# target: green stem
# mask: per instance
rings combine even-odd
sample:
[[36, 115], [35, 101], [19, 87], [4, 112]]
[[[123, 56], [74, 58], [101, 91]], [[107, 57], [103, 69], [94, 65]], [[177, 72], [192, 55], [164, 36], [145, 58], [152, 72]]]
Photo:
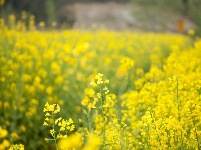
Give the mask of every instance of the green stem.
[[102, 110], [102, 115], [104, 123], [103, 130], [103, 139], [104, 149], [106, 149], [106, 136], [105, 125], [106, 125], [103, 112], [103, 108]]
[[66, 139], [67, 137], [67, 132], [68, 134], [67, 130], [67, 128], [65, 132], [66, 132]]
[[178, 119], [180, 123], [180, 105], [178, 93], [178, 78], [177, 76], [177, 80], [176, 91], [176, 100], [178, 104]]
[[[106, 149], [106, 136], [105, 127], [106, 123], [104, 117], [104, 115], [103, 102], [104, 104], [102, 95], [102, 91], [100, 88], [101, 97], [101, 101], [100, 99], [101, 103], [101, 113], [103, 120], [104, 124], [103, 129], [103, 145], [104, 145], [103, 149]], [[101, 88], [102, 88], [102, 87], [101, 86]]]
[[180, 136], [182, 144], [182, 149], [185, 149], [184, 146], [182, 135], [182, 131], [181, 130]]
[[53, 135], [55, 144], [56, 150], [58, 150], [57, 144], [57, 140], [55, 132], [55, 126], [54, 119], [53, 112], [52, 112], [53, 126], [52, 125], [53, 129], [53, 133], [54, 131]]
[[55, 139], [47, 139], [45, 139], [49, 141], [50, 140], [50, 141]]
[[[178, 75], [176, 78], [176, 100], [178, 104], [178, 121], [180, 122], [181, 117], [180, 114], [180, 107], [179, 94], [179, 86], [178, 82], [179, 84]], [[182, 133], [181, 131], [180, 137], [182, 144], [181, 142], [182, 146], [181, 144], [182, 150], [184, 146], [183, 144]]]
[[147, 127], [148, 127], [148, 142], [147, 140], [148, 149], [152, 149], [149, 147], [151, 147], [150, 142], [150, 128], [149, 123]]
[[198, 150], [200, 150], [199, 137], [198, 139], [197, 129], [195, 123], [195, 119], [192, 115], [192, 109], [190, 107], [192, 121], [194, 126], [195, 130], [196, 139], [198, 144]]
[[87, 116], [88, 122], [88, 126], [90, 134], [92, 130], [91, 123], [91, 117], [90, 119], [91, 112], [92, 111], [88, 110]]

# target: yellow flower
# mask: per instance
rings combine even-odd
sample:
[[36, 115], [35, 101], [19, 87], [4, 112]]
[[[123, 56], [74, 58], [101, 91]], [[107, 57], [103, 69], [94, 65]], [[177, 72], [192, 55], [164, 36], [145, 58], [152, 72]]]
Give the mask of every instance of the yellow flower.
[[54, 79], [55, 84], [59, 85], [63, 83], [64, 79], [63, 76], [57, 76], [55, 80]]
[[109, 80], [107, 79], [103, 82], [107, 84], [108, 82], [109, 84]]
[[63, 119], [61, 118], [60, 116], [59, 118], [55, 120], [55, 124], [59, 124], [57, 123]]
[[46, 93], [50, 95], [51, 95], [53, 91], [53, 87], [52, 86], [48, 86], [46, 89]]
[[45, 27], [45, 21], [44, 23], [43, 21], [39, 23], [39, 25], [41, 28]]
[[102, 143], [101, 139], [99, 139], [101, 138], [93, 134], [89, 134], [87, 140], [87, 144], [85, 148], [83, 149], [86, 150], [93, 150], [98, 149], [98, 148]]
[[97, 93], [97, 97], [100, 99], [102, 95], [100, 94], [102, 93]]
[[46, 121], [45, 123], [44, 121], [43, 125], [45, 126], [49, 126]]
[[103, 90], [105, 90], [105, 94], [108, 94], [109, 93], [109, 89], [106, 87], [104, 87]]
[[84, 97], [84, 98], [81, 102], [81, 103], [83, 106], [87, 106], [89, 103], [90, 99], [88, 97]]
[[75, 133], [71, 135], [66, 138], [63, 138], [59, 140], [58, 145], [59, 149], [71, 150], [72, 149], [78, 149], [82, 146], [83, 142], [82, 139], [82, 135], [79, 133]]
[[90, 83], [90, 85], [92, 85], [94, 87], [98, 86], [97, 85], [95, 82], [94, 78]]
[[71, 125], [69, 130], [72, 131], [75, 129], [75, 125]]
[[21, 19], [24, 19], [22, 20], [26, 19], [27, 15], [26, 11], [22, 11], [21, 14]]
[[90, 88], [86, 88], [85, 91], [85, 95], [89, 96], [90, 97], [94, 97], [95, 92], [94, 89]]
[[2, 143], [0, 143], [0, 149], [4, 150], [8, 147], [9, 147], [10, 144], [8, 140], [4, 139]]
[[[50, 113], [46, 113], [45, 117], [46, 116], [47, 117], [51, 116]], [[45, 110], [47, 110], [46, 108]]]
[[193, 29], [189, 29], [191, 30], [188, 30], [188, 34], [191, 35], [195, 35], [195, 31]]
[[51, 131], [50, 129], [50, 134], [54, 137], [55, 136], [55, 132], [53, 128]]
[[20, 128], [21, 131], [24, 132], [26, 131], [26, 127], [23, 125], [21, 125]]
[[3, 129], [0, 125], [0, 138], [3, 138], [7, 136], [8, 134], [7, 130]]
[[56, 108], [54, 112], [55, 113], [61, 112], [60, 111], [60, 107], [57, 103]]
[[13, 140], [18, 140], [19, 137], [17, 133], [15, 132], [13, 132], [12, 131], [11, 136]]
[[74, 123], [72, 119], [73, 118], [69, 118], [68, 122], [71, 124]]
[[14, 145], [10, 145], [12, 146], [8, 149], [11, 150], [24, 150], [24, 145], [20, 144], [16, 144]]

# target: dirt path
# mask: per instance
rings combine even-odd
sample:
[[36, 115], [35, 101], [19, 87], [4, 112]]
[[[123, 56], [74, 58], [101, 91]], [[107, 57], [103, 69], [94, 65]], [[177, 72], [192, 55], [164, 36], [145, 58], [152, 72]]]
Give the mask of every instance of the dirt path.
[[59, 9], [59, 14], [65, 19], [70, 21], [74, 28], [83, 28], [87, 29], [97, 27], [104, 27], [108, 29], [121, 30], [129, 29], [134, 30], [141, 30], [171, 32], [177, 32], [177, 24], [180, 19], [183, 19], [185, 23], [184, 26], [184, 32], [195, 27], [193, 23], [189, 20], [181, 16], [170, 13], [162, 13], [155, 11], [147, 12], [138, 6], [133, 5], [128, 3], [118, 3], [110, 2], [108, 3], [88, 3], [90, 4], [79, 3], [63, 6]]

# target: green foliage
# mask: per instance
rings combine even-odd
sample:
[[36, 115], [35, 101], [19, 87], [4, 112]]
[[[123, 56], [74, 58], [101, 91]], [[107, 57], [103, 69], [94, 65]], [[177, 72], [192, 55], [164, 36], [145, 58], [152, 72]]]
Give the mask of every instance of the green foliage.
[[57, 21], [54, 19], [56, 19], [55, 12], [55, 7], [54, 0], [46, 0], [45, 3], [45, 7], [47, 18], [47, 24], [50, 25], [53, 21]]
[[201, 6], [201, 1], [197, 0], [192, 0], [190, 1], [189, 2], [189, 10], [188, 14], [191, 19], [196, 23], [197, 27], [197, 32], [200, 36], [201, 34], [201, 12], [200, 14]]
[[[54, 21], [58, 21], [58, 23], [63, 23], [62, 19], [63, 20], [66, 20], [66, 18], [63, 18], [56, 13], [56, 10], [60, 8], [61, 5], [70, 3], [79, 2], [108, 2], [112, 0], [47, 0], [43, 1], [39, 0], [25, 0], [27, 1], [21, 0], [7, 0], [3, 6], [2, 9], [6, 10], [5, 11], [1, 11], [2, 16], [12, 13], [20, 14], [23, 10], [27, 11], [29, 14], [33, 14], [36, 18], [36, 22], [44, 21], [49, 25]], [[143, 6], [144, 11], [143, 9], [142, 15], [145, 13], [151, 13], [147, 11], [148, 6], [152, 14], [156, 14], [154, 13], [160, 14], [164, 12], [164, 11], [168, 11], [176, 13], [179, 13], [188, 17], [197, 25], [197, 33], [201, 35], [201, 12], [200, 14], [201, 6], [201, 1], [199, 0], [186, 0], [188, 1], [180, 0], [177, 1], [173, 0], [114, 0], [112, 1], [121, 2], [132, 2], [139, 5]], [[69, 22], [68, 17], [66, 23], [69, 23]], [[71, 22], [70, 24], [72, 24], [75, 22]], [[71, 18], [70, 22], [73, 19]], [[72, 12], [68, 12], [66, 13], [70, 13]], [[156, 18], [151, 18], [154, 19]]]
[[[181, 0], [177, 1], [173, 0], [133, 0], [131, 1], [135, 4], [141, 5], [144, 9], [145, 11], [149, 11], [150, 10], [151, 13], [153, 13], [153, 11], [157, 11], [158, 13], [159, 14], [163, 12], [164, 11], [168, 11], [176, 13], [180, 13], [181, 14], [185, 17], [187, 17], [191, 19], [196, 25], [196, 33], [200, 35], [201, 35], [201, 12], [200, 14], [201, 6], [201, 1], [197, 0], [186, 0], [188, 1]], [[149, 9], [147, 9], [148, 7]]]

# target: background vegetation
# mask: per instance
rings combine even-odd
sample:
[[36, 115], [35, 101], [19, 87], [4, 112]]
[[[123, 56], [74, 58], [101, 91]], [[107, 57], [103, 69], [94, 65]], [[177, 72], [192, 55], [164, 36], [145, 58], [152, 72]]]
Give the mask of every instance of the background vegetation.
[[[36, 0], [35, 1], [29, 0], [23, 1], [25, 0], [6, 0], [4, 5], [2, 7], [1, 5], [2, 12], [1, 10], [1, 14], [5, 19], [7, 14], [13, 13], [17, 16], [20, 16], [20, 12], [24, 10], [30, 14], [33, 14], [36, 18], [36, 22], [44, 21], [45, 22], [50, 26], [51, 22], [56, 21], [59, 23], [63, 23], [63, 19], [61, 17], [57, 12], [57, 11], [62, 5], [69, 4], [77, 2], [83, 2], [87, 3], [92, 2], [108, 2], [111, 0], [56, 0], [48, 0], [44, 1]], [[185, 17], [187, 17], [191, 19], [197, 26], [196, 31], [197, 29], [197, 33], [201, 34], [201, 12], [200, 14], [201, 6], [201, 1], [197, 0], [180, 0], [176, 1], [172, 0], [166, 0], [160, 1], [162, 0], [112, 0], [110, 1], [126, 3], [127, 2], [133, 3], [133, 5], [138, 5], [142, 6], [143, 12], [142, 10], [142, 15], [148, 11], [150, 11], [148, 13], [152, 11], [158, 10], [157, 13], [159, 14], [163, 12], [164, 11], [177, 13], [181, 14]], [[71, 22], [71, 18], [66, 19], [67, 24], [72, 24]], [[157, 16], [160, 18], [160, 15]], [[68, 12], [66, 13], [70, 13], [72, 12]]]

